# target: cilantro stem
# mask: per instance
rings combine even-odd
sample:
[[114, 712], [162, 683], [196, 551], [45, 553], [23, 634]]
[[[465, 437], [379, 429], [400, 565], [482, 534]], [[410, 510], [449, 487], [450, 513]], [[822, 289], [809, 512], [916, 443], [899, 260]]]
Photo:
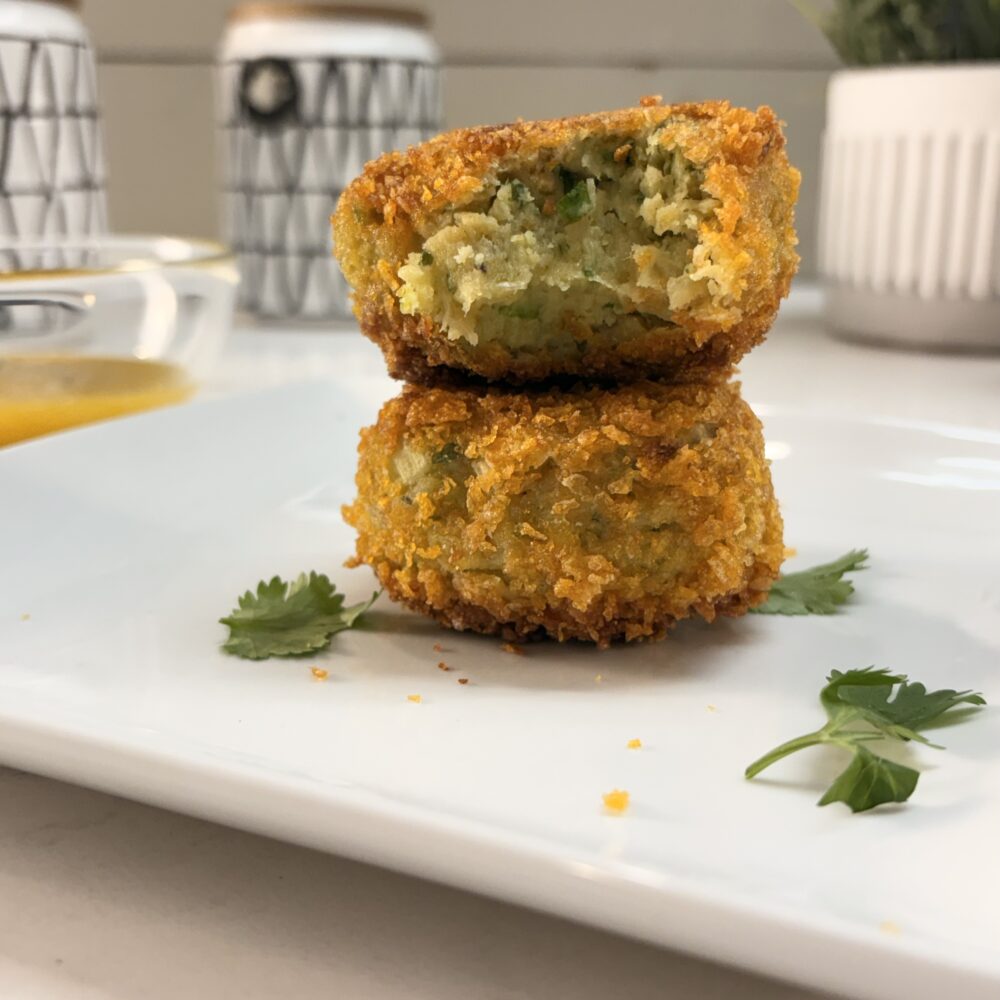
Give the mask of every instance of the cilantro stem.
[[785, 742], [751, 764], [745, 771], [745, 777], [752, 778], [779, 760], [795, 752], [812, 746], [825, 745], [835, 745], [851, 751], [856, 743], [885, 739], [884, 733], [875, 732], [858, 732], [844, 729], [842, 720], [833, 719], [820, 729], [816, 731]]
[[752, 778], [779, 760], [793, 753], [811, 746], [820, 745], [828, 741], [828, 730], [824, 728], [788, 741], [775, 748], [748, 766], [745, 771], [745, 778]]

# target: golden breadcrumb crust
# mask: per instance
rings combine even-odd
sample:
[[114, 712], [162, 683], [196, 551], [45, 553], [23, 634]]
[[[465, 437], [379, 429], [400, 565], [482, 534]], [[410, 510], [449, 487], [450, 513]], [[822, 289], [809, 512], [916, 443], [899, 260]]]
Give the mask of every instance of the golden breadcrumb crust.
[[[519, 384], [565, 374], [607, 380], [685, 376], [713, 370], [727, 372], [746, 352], [765, 337], [798, 265], [793, 214], [800, 176], [788, 162], [780, 122], [770, 108], [737, 109], [724, 101], [663, 106], [644, 98], [643, 106], [577, 117], [454, 130], [403, 152], [392, 152], [370, 162], [340, 198], [333, 220], [335, 251], [347, 279], [354, 289], [354, 310], [363, 332], [382, 347], [392, 376], [427, 383], [455, 382], [446, 371], [449, 367], [490, 380]], [[399, 287], [398, 269], [432, 232], [443, 211], [466, 204], [507, 168], [582, 139], [639, 134], [661, 124], [660, 145], [679, 149], [688, 160], [705, 170], [704, 191], [720, 202], [713, 219], [700, 224], [699, 241], [726, 272], [726, 286], [741, 289], [735, 302], [698, 304], [676, 310], [670, 323], [656, 325], [616, 347], [589, 352], [570, 364], [537, 354], [516, 354], [497, 341], [477, 345], [451, 339], [427, 316], [403, 314], [394, 291]]]
[[392, 598], [449, 626], [515, 639], [542, 635], [607, 644], [616, 639], [661, 638], [676, 621], [691, 616], [740, 615], [765, 599], [783, 560], [782, 523], [774, 496], [759, 423], [734, 384], [673, 385], [642, 382], [611, 390], [576, 385], [573, 390], [447, 389], [412, 385], [383, 406], [376, 424], [362, 432], [355, 503], [344, 508], [344, 517], [358, 532], [355, 564], [368, 563]]

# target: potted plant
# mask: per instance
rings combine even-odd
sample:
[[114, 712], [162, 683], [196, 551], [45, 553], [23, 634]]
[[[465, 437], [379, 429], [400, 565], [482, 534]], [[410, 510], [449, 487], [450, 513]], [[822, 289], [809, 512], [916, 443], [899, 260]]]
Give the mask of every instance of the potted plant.
[[815, 19], [848, 67], [833, 74], [828, 91], [820, 213], [820, 272], [826, 287], [828, 320], [836, 331], [856, 338], [946, 349], [1000, 349], [1000, 0], [837, 0], [820, 12], [799, 0], [795, 4]]

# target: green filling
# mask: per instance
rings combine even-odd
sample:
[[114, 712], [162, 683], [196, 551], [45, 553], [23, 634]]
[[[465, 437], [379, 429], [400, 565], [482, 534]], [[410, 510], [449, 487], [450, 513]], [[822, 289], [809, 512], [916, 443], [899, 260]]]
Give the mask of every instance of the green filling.
[[439, 465], [454, 462], [460, 455], [458, 445], [451, 441], [438, 451], [432, 457], [432, 464]]
[[502, 305], [495, 308], [500, 315], [510, 318], [528, 320], [534, 320], [540, 317], [542, 307], [540, 303], [531, 303], [524, 301], [518, 301], [509, 305]]
[[[477, 343], [501, 342], [511, 352], [579, 353], [592, 335], [625, 338], [670, 322], [675, 310], [725, 298], [718, 270], [707, 253], [696, 254], [700, 225], [713, 219], [718, 203], [703, 190], [704, 173], [676, 150], [662, 146], [655, 132], [640, 140], [624, 136], [586, 140], [561, 150], [559, 158], [509, 166], [464, 206], [457, 206], [435, 219], [422, 247], [398, 270], [401, 285], [396, 292], [404, 314], [429, 316], [455, 340]], [[629, 145], [623, 156], [614, 151]]]
[[563, 220], [569, 222], [576, 222], [592, 209], [593, 205], [590, 198], [586, 181], [580, 181], [557, 202], [557, 211]]

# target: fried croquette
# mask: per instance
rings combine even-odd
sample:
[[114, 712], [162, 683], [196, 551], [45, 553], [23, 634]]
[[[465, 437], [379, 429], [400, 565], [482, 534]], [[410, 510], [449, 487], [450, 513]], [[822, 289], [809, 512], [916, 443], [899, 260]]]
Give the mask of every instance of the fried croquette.
[[640, 382], [613, 389], [583, 386], [526, 392], [500, 387], [459, 388], [411, 386], [383, 406], [376, 424], [362, 431], [355, 503], [343, 509], [345, 518], [359, 533], [353, 565], [369, 564], [391, 597], [455, 629], [498, 634], [509, 640], [544, 636], [591, 641], [603, 646], [616, 639], [661, 638], [676, 621], [692, 616], [740, 615], [764, 600], [783, 559], [782, 523], [774, 497], [759, 421], [740, 397], [738, 384], [672, 384]]
[[727, 370], [766, 335], [798, 264], [792, 214], [800, 175], [788, 162], [780, 123], [768, 107], [752, 111], [720, 103], [646, 106], [573, 118], [458, 130], [371, 162], [341, 197], [333, 220], [335, 251], [354, 293], [354, 309], [363, 332], [382, 347], [392, 376], [427, 383], [459, 383], [462, 375], [519, 384], [562, 375], [620, 381], [648, 377], [680, 378], [711, 370]]

